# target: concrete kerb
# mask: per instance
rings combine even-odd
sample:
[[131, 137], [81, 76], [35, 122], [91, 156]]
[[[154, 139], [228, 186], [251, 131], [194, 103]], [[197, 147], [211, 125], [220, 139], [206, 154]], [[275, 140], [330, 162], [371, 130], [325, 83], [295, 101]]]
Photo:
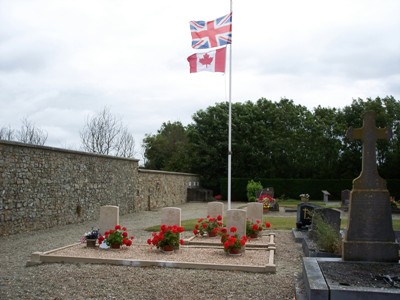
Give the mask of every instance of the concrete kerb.
[[388, 300], [395, 300], [400, 298], [400, 290], [392, 289], [387, 289], [364, 287], [352, 287], [335, 284], [327, 282], [319, 266], [319, 262], [341, 262], [342, 258], [303, 257], [303, 281], [305, 292], [307, 299], [312, 300], [358, 300], [356, 299], [371, 300], [379, 299]]
[[[26, 264], [26, 266], [33, 266], [45, 263], [69, 263], [73, 264], [77, 263], [88, 264], [104, 264], [119, 265], [137, 267], [144, 267], [153, 266], [173, 268], [192, 269], [206, 269], [213, 270], [238, 271], [260, 273], [276, 273], [276, 266], [274, 262], [274, 249], [254, 249], [251, 251], [265, 251], [268, 256], [268, 263], [262, 266], [222, 264], [186, 262], [181, 262], [166, 260], [139, 260], [131, 259], [109, 258], [100, 258], [73, 256], [57, 255], [57, 252], [61, 250], [79, 245], [81, 243], [75, 243], [70, 245], [49, 251], [45, 252], [33, 252], [30, 259]], [[191, 248], [218, 248], [222, 250], [222, 246], [187, 245], [189, 246], [181, 246], [190, 251]]]

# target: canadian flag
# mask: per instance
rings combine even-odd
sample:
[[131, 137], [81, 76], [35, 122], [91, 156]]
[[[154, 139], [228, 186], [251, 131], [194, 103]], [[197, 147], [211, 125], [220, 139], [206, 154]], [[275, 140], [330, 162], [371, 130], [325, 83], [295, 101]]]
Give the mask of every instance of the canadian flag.
[[215, 50], [202, 53], [193, 54], [187, 58], [190, 65], [190, 73], [194, 73], [203, 71], [216, 72], [220, 72], [225, 73], [226, 53], [226, 47]]

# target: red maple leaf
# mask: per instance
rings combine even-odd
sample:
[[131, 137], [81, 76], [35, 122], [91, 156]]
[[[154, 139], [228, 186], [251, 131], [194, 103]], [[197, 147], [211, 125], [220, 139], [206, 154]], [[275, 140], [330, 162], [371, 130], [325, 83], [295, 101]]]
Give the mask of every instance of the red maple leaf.
[[206, 66], [207, 67], [212, 63], [213, 59], [213, 57], [210, 57], [206, 52], [203, 57], [199, 59], [199, 61], [201, 64]]

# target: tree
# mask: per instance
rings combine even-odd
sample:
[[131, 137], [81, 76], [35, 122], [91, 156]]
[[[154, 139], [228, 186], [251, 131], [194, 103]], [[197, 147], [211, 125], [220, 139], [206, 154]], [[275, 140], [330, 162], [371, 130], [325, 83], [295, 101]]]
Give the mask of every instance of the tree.
[[162, 124], [161, 128], [156, 135], [146, 135], [143, 141], [143, 145], [145, 150], [145, 167], [151, 169], [180, 172], [190, 172], [191, 170], [189, 163], [189, 144], [186, 129], [180, 122], [168, 122]]
[[134, 147], [135, 145], [133, 136], [123, 124], [121, 120], [111, 114], [110, 110], [106, 106], [102, 111], [91, 117], [88, 117], [85, 125], [83, 129], [80, 133], [83, 151], [107, 155], [113, 155], [123, 157], [132, 158], [135, 154]]
[[10, 127], [2, 127], [0, 130], [0, 140], [18, 141], [22, 143], [38, 145], [44, 145], [46, 141], [48, 136], [47, 132], [37, 127], [33, 122], [29, 121], [27, 117], [22, 119], [22, 124], [20, 130], [16, 131]]
[[14, 140], [14, 130], [10, 127], [2, 127], [0, 130], [0, 140], [6, 140], [10, 141]]

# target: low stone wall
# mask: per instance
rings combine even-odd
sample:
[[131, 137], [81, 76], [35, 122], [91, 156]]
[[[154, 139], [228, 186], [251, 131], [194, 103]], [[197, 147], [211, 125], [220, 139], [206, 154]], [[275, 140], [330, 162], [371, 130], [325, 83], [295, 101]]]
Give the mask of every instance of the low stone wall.
[[0, 141], [0, 235], [5, 235], [48, 228], [56, 226], [98, 219], [101, 205], [114, 205], [119, 206], [121, 215], [139, 211], [152, 209], [186, 202], [187, 194], [187, 187], [193, 182], [198, 182], [198, 176], [189, 174], [143, 170], [138, 170], [138, 159], [128, 159], [49, 147], [30, 145], [13, 142]]

